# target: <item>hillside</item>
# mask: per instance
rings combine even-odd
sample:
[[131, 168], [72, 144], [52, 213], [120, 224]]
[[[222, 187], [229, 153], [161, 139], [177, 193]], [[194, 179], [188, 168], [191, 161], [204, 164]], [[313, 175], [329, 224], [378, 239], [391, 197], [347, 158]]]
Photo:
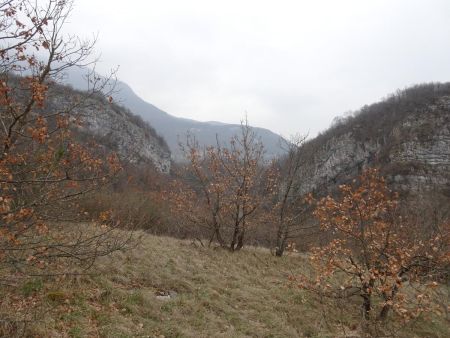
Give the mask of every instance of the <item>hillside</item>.
[[[1, 310], [3, 319], [13, 316], [33, 316], [34, 320], [28, 323], [26, 329], [27, 336], [64, 337], [271, 337], [358, 337], [359, 311], [346, 312], [356, 305], [346, 301], [345, 305], [322, 299], [297, 288], [288, 282], [288, 276], [303, 271], [307, 271], [307, 259], [297, 254], [277, 259], [266, 249], [249, 248], [235, 254], [215, 248], [204, 248], [191, 242], [139, 233], [140, 243], [131, 250], [115, 254], [98, 260], [90, 275], [82, 275], [75, 278], [68, 277], [44, 285], [38, 278], [27, 282], [20, 287], [20, 292], [25, 298], [26, 308], [17, 297], [4, 298]], [[396, 337], [447, 337], [449, 332], [444, 316], [418, 319], [394, 332]], [[447, 297], [446, 290], [440, 290], [442, 297]], [[16, 310], [8, 313], [13, 306]]]
[[[402, 4], [398, 17], [391, 15], [394, 6], [363, 8], [367, 16], [341, 5], [312, 8], [302, 3], [302, 11], [272, 3], [266, 9], [260, 1], [253, 4], [194, 5], [190, 3], [138, 5], [62, 0], [37, 1], [7, 0], [0, 2], [0, 304], [0, 337], [84, 338], [255, 337], [274, 338], [450, 338], [450, 83], [422, 84], [399, 91], [380, 101], [335, 119], [332, 126], [314, 139], [298, 136], [288, 142], [269, 130], [252, 127], [244, 116], [240, 125], [214, 121], [204, 122], [174, 117], [140, 98], [127, 84], [115, 81], [115, 72], [106, 77], [96, 74], [97, 67], [122, 63], [130, 79], [149, 79], [181, 107], [187, 101], [214, 107], [228, 101], [234, 106], [244, 102], [268, 108], [265, 117], [294, 130], [307, 120], [326, 120], [323, 110], [365, 98], [369, 91], [416, 79], [413, 73], [420, 70], [420, 79], [450, 78], [444, 63], [420, 62], [426, 68], [410, 71], [418, 59], [383, 52], [385, 48], [442, 55], [442, 36], [434, 49], [422, 46], [404, 18], [427, 25]], [[421, 34], [446, 30], [435, 17], [421, 8], [417, 12], [433, 19], [434, 28]], [[94, 26], [109, 37], [98, 46], [96, 35], [84, 37]], [[408, 35], [396, 35], [396, 26], [406, 28]], [[349, 90], [362, 82], [368, 85], [362, 90]], [[415, 50], [398, 43], [412, 40]], [[380, 31], [379, 22], [388, 35], [366, 34]], [[99, 51], [107, 57], [100, 66]], [[389, 13], [380, 22], [378, 13]], [[369, 63], [376, 76], [367, 72]], [[304, 118], [315, 111], [315, 119]], [[388, 62], [396, 66], [389, 73]], [[180, 88], [187, 94], [180, 100]]]
[[59, 111], [73, 106], [72, 114], [82, 116], [83, 123], [78, 127], [77, 132], [78, 137], [87, 140], [94, 138], [96, 142], [110, 150], [117, 152], [120, 157], [130, 163], [151, 163], [159, 172], [170, 173], [170, 150], [165, 142], [148, 123], [121, 106], [109, 102], [103, 97], [99, 95], [89, 95], [65, 86], [53, 85], [50, 90], [46, 104], [43, 108], [46, 112]]
[[[200, 145], [204, 146], [211, 145], [216, 145], [216, 135], [219, 135], [220, 140], [227, 141], [240, 130], [240, 125], [236, 124], [227, 124], [213, 121], [209, 122], [202, 122], [190, 119], [175, 117], [140, 98], [128, 85], [123, 82], [117, 81], [115, 89], [114, 100], [119, 104], [127, 108], [132, 112], [142, 117], [145, 121], [149, 122], [166, 141], [171, 151], [173, 160], [182, 160], [182, 154], [179, 149], [179, 141], [182, 141], [188, 132], [196, 137]], [[272, 158], [282, 153], [280, 146], [280, 136], [267, 129], [254, 127], [254, 129], [264, 145], [267, 158]], [[68, 74], [67, 83], [78, 89], [82, 90], [86, 89], [86, 81], [83, 80], [83, 74], [81, 70], [77, 69], [73, 69]]]
[[436, 192], [450, 198], [450, 84], [428, 84], [415, 86], [399, 92], [380, 102], [367, 106], [349, 116], [336, 119], [334, 125], [314, 139], [310, 140], [302, 149], [305, 155], [302, 176], [299, 180], [299, 188], [301, 192], [324, 189], [331, 191], [338, 185], [351, 179], [367, 166], [377, 166], [388, 179], [394, 189], [403, 192]]

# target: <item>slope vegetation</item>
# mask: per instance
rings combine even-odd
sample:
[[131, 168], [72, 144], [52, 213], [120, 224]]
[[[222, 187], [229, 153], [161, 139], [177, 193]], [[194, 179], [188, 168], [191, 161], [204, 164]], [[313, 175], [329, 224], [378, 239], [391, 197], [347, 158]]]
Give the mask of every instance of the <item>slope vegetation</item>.
[[437, 191], [450, 198], [450, 84], [436, 84], [432, 83], [416, 86], [400, 91], [377, 103], [364, 107], [348, 116], [335, 119], [334, 125], [304, 146], [303, 150], [307, 155], [303, 172], [309, 173], [303, 177], [302, 193], [324, 187], [331, 190], [339, 184], [355, 177], [365, 166], [376, 166], [381, 168], [383, 173], [391, 182], [395, 190], [407, 192]]
[[[173, 116], [139, 97], [126, 83], [119, 81], [115, 84], [114, 95], [114, 100], [131, 111], [134, 114], [139, 115], [142, 119], [151, 124], [166, 141], [172, 153], [172, 159], [176, 161], [183, 160], [183, 155], [179, 148], [179, 141], [185, 141], [186, 134], [194, 135], [201, 146], [207, 146], [216, 145], [216, 135], [221, 141], [228, 142], [231, 137], [238, 133], [241, 125], [216, 122], [204, 122]], [[284, 152], [280, 146], [280, 136], [267, 129], [257, 127], [253, 128], [264, 145], [267, 158], [272, 158]], [[83, 77], [86, 70], [80, 69], [71, 69], [68, 75], [67, 83], [78, 89], [85, 90], [87, 84]]]
[[[29, 319], [24, 332], [29, 336], [66, 337], [358, 337], [358, 324], [360, 319], [352, 304], [341, 304], [330, 302], [300, 290], [289, 283], [288, 277], [300, 271], [307, 274], [308, 266], [306, 257], [298, 254], [292, 254], [280, 259], [273, 256], [266, 249], [250, 248], [234, 254], [215, 248], [205, 248], [192, 242], [138, 233], [139, 240], [131, 250], [98, 260], [90, 275], [61, 278], [45, 285], [38, 278], [23, 284], [21, 288], [22, 295], [2, 294], [3, 304], [1, 311], [4, 318], [12, 315]], [[396, 337], [448, 337], [448, 324], [445, 317], [433, 317], [417, 320], [399, 329], [393, 328]], [[449, 296], [444, 292], [442, 300]]]
[[122, 160], [132, 163], [144, 163], [153, 165], [159, 172], [170, 173], [170, 151], [164, 139], [146, 122], [142, 118], [117, 104], [108, 102], [103, 96], [84, 93], [62, 85], [51, 85], [48, 100], [43, 108], [46, 113], [59, 111], [67, 107], [72, 107], [72, 115], [81, 117], [83, 122], [77, 130], [78, 137], [87, 141], [94, 138], [96, 142], [109, 149], [118, 153]]

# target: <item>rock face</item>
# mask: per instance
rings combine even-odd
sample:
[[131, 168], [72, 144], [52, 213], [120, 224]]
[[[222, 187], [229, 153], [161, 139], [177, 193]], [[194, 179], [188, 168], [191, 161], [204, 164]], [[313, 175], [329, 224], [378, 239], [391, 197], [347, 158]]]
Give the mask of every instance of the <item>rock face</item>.
[[[125, 82], [116, 81], [113, 96], [115, 100], [135, 114], [139, 115], [146, 121], [151, 124], [166, 141], [171, 151], [172, 159], [177, 162], [184, 161], [184, 155], [180, 149], [179, 142], [185, 142], [187, 134], [195, 137], [200, 146], [215, 146], [217, 141], [217, 135], [221, 141], [226, 143], [235, 135], [240, 133], [240, 125], [215, 122], [202, 122], [190, 119], [175, 117], [139, 97]], [[271, 159], [285, 153], [280, 146], [281, 136], [267, 129], [262, 128], [252, 127], [253, 130], [264, 145], [266, 158]], [[78, 89], [83, 90], [87, 90], [87, 83], [85, 77], [89, 70], [81, 68], [73, 68], [68, 71], [67, 76], [66, 83]]]
[[85, 93], [74, 90], [67, 87], [58, 86], [52, 88], [48, 96], [47, 109], [65, 109], [61, 107], [75, 106], [72, 111], [74, 115], [81, 116], [82, 122], [77, 132], [85, 137], [93, 136], [98, 143], [111, 150], [116, 151], [120, 158], [131, 163], [150, 163], [159, 171], [163, 173], [169, 173], [171, 164], [171, 155], [168, 147], [163, 138], [159, 136], [153, 128], [139, 117], [133, 114], [126, 109], [115, 104], [108, 102], [103, 96], [90, 96]]
[[[138, 97], [129, 86], [122, 82], [117, 82], [117, 92], [115, 95], [115, 99], [133, 112], [140, 115], [144, 120], [149, 122], [166, 140], [170, 148], [173, 160], [179, 162], [185, 161], [184, 156], [179, 147], [179, 142], [186, 142], [186, 135], [188, 134], [195, 137], [201, 147], [210, 146], [215, 146], [217, 143], [217, 137], [223, 142], [227, 143], [233, 136], [241, 134], [241, 127], [237, 124], [230, 124], [218, 122], [202, 122], [190, 119], [175, 117], [163, 111]], [[263, 128], [251, 127], [264, 146], [265, 152], [264, 156], [268, 159], [273, 159], [284, 152], [280, 146], [281, 136], [267, 129]]]
[[307, 143], [302, 150], [305, 154], [305, 162], [303, 170], [303, 176], [299, 178], [298, 190], [302, 193], [322, 189], [329, 191], [359, 174], [364, 167], [370, 166], [379, 167], [393, 188], [398, 191], [409, 192], [438, 191], [450, 198], [450, 84], [432, 84], [417, 86], [400, 92], [384, 101], [363, 108], [353, 116], [342, 119], [324, 133]]

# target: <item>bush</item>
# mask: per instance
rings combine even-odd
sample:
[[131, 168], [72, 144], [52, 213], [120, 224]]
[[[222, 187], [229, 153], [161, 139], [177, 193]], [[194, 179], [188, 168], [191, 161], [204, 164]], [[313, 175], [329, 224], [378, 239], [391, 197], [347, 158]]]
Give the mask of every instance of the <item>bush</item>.
[[155, 230], [161, 223], [163, 219], [162, 205], [157, 199], [152, 192], [145, 192], [133, 190], [119, 192], [103, 191], [94, 194], [82, 202], [80, 206], [87, 217], [97, 219], [104, 210], [110, 210], [113, 218], [127, 221], [123, 223], [123, 227], [129, 229], [141, 229], [149, 231]]
[[360, 299], [363, 321], [375, 320], [380, 322], [386, 320], [389, 312], [394, 312], [397, 317], [405, 321], [417, 318], [427, 312], [436, 311], [436, 304], [431, 300], [435, 289], [439, 283], [446, 281], [450, 259], [449, 251], [450, 241], [449, 222], [445, 221], [427, 236], [422, 236], [412, 221], [401, 216], [398, 211], [398, 196], [387, 188], [385, 181], [375, 169], [368, 169], [351, 185], [340, 185], [341, 195], [336, 198], [329, 196], [318, 201], [314, 214], [318, 218], [322, 231], [332, 234], [332, 240], [325, 245], [317, 246], [312, 250], [311, 261], [314, 272], [311, 276], [305, 275], [299, 277], [300, 287], [334, 299]]

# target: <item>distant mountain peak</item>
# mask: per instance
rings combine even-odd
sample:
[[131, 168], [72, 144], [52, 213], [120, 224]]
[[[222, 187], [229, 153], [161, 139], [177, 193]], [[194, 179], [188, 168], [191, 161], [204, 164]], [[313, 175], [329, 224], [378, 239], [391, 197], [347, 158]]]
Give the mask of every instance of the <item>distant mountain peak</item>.
[[[216, 145], [217, 136], [220, 140], [227, 141], [238, 131], [239, 124], [230, 124], [214, 121], [202, 122], [190, 119], [177, 117], [171, 115], [139, 97], [130, 86], [123, 82], [117, 81], [113, 97], [115, 102], [127, 108], [133, 113], [140, 116], [152, 126], [156, 131], [160, 135], [166, 140], [172, 154], [172, 159], [176, 161], [182, 160], [182, 154], [179, 148], [179, 142], [189, 133], [194, 134], [200, 146]], [[266, 154], [266, 158], [273, 158], [280, 155], [284, 152], [280, 146], [281, 136], [266, 129], [262, 128], [252, 127], [261, 140], [265, 148]], [[86, 89], [86, 81], [83, 81], [83, 75], [88, 70], [73, 70], [68, 74], [67, 83], [78, 89], [82, 90]]]

